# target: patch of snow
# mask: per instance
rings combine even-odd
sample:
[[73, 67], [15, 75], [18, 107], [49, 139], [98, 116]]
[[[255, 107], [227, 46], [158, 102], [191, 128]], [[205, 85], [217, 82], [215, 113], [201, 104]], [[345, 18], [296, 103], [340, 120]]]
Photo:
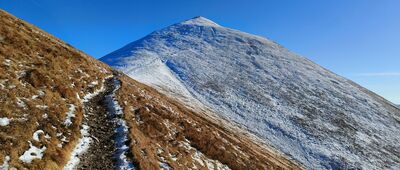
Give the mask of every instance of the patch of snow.
[[[158, 159], [162, 162], [159, 162], [160, 169], [167, 170], [173, 170], [173, 169], [166, 161], [164, 157], [160, 156], [160, 154], [164, 152], [161, 148], [157, 148], [157, 152], [156, 150], [157, 156], [160, 158]], [[161, 146], [159, 145], [158, 145], [159, 147]]]
[[188, 25], [193, 25], [202, 26], [215, 27], [219, 27], [221, 26], [216, 23], [208, 19], [201, 16], [197, 16], [199, 17], [195, 17], [191, 19], [185, 21], [179, 24]]
[[217, 160], [213, 160], [208, 158], [202, 153], [200, 151], [196, 150], [194, 154], [195, 155], [192, 155], [193, 160], [197, 161], [200, 165], [204, 167], [205, 165], [207, 168], [208, 169], [227, 170], [231, 170], [230, 169], [227, 165], [223, 164]]
[[[192, 159], [199, 163], [202, 167], [206, 167], [209, 169], [228, 170], [230, 169], [227, 165], [223, 164], [217, 160], [213, 160], [209, 158], [208, 158], [201, 152], [195, 148], [190, 145], [190, 141], [186, 139], [183, 140], [185, 141], [180, 141], [178, 146], [183, 148], [188, 151], [194, 151], [194, 154], [192, 155]], [[218, 166], [215, 166], [216, 165]]]
[[18, 107], [26, 109], [26, 105], [24, 101], [17, 97], [17, 101], [16, 102]]
[[31, 99], [35, 99], [39, 97], [44, 96], [45, 92], [44, 94], [44, 91], [40, 90], [38, 90], [38, 94], [37, 95], [33, 95], [31, 98]]
[[60, 140], [65, 143], [68, 142], [69, 142], [69, 141], [66, 136], [62, 136], [62, 138]]
[[44, 131], [42, 130], [37, 130], [37, 131], [33, 133], [33, 140], [40, 142], [39, 141], [39, 134], [42, 134], [40, 133], [44, 134]]
[[160, 169], [165, 170], [173, 170], [173, 169], [168, 163], [164, 162], [159, 162]]
[[[100, 88], [94, 91], [93, 93], [89, 93], [85, 95], [81, 101], [82, 103], [87, 102], [92, 98], [98, 95], [99, 93], [104, 92], [105, 88], [103, 84], [102, 84]], [[79, 94], [78, 97], [79, 99]]]
[[98, 85], [98, 81], [94, 81], [92, 82], [87, 86], [89, 87], [93, 87], [97, 85]]
[[[71, 154], [71, 156], [67, 164], [65, 165], [64, 170], [72, 170], [76, 167], [75, 166], [79, 164], [80, 160], [79, 156], [85, 153], [89, 148], [91, 141], [90, 135], [89, 132], [89, 126], [85, 125], [82, 125], [81, 128], [80, 132], [81, 134], [81, 138], [79, 139], [77, 144], [73, 150]], [[60, 147], [59, 144], [58, 146]], [[62, 145], [61, 146], [62, 148]]]
[[25, 150], [24, 154], [19, 157], [19, 160], [25, 163], [30, 163], [35, 159], [42, 159], [43, 155], [43, 152], [47, 149], [46, 146], [41, 147], [43, 148], [37, 148], [35, 145], [34, 147], [30, 141], [29, 140], [29, 144], [30, 148], [26, 151]]
[[176, 154], [169, 154], [171, 160], [176, 161], [178, 160], [176, 159], [178, 159]]
[[11, 65], [12, 61], [8, 59], [4, 59], [6, 60], [3, 62], [4, 65], [9, 66]]
[[42, 110], [47, 109], [49, 107], [46, 105], [36, 105], [35, 107]]
[[146, 58], [146, 60], [135, 60], [131, 62], [126, 66], [120, 67], [118, 68], [127, 74], [134, 79], [139, 81], [145, 84], [155, 87], [156, 89], [175, 97], [180, 101], [187, 104], [190, 108], [193, 104], [198, 107], [191, 107], [196, 110], [204, 107], [199, 101], [192, 96], [192, 95], [173, 73], [171, 69], [165, 65], [165, 63], [152, 53], [144, 53], [137, 56], [140, 58]]
[[205, 165], [202, 159], [201, 159], [203, 155], [201, 152], [197, 151], [196, 150], [193, 156], [192, 154], [192, 159], [196, 161], [202, 166], [204, 167]]
[[103, 80], [103, 82], [108, 79], [113, 78], [115, 76], [112, 74], [105, 76]]
[[9, 166], [8, 162], [10, 161], [10, 157], [9, 156], [5, 156], [4, 160], [2, 165], [0, 165], [0, 170], [8, 170]]
[[24, 70], [20, 71], [19, 71], [15, 74], [17, 74], [17, 79], [21, 79], [19, 78], [26, 76], [26, 71]]
[[1, 119], [0, 117], [0, 126], [5, 126], [9, 125], [11, 119], [10, 119], [6, 117], [2, 117]]
[[72, 124], [72, 120], [71, 119], [75, 117], [75, 114], [76, 106], [72, 104], [69, 105], [69, 110], [66, 114], [66, 118], [64, 122], [65, 125], [70, 126]]
[[374, 137], [371, 137], [362, 132], [357, 131], [356, 136], [357, 136], [356, 140], [357, 138], [356, 142], [358, 142], [364, 145], [366, 145], [370, 143], [371, 143], [371, 142], [373, 138]]

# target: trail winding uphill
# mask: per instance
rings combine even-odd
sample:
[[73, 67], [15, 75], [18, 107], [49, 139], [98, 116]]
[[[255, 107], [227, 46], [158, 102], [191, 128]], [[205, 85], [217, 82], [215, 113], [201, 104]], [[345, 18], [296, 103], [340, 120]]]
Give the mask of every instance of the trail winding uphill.
[[127, 142], [127, 138], [126, 134], [127, 130], [125, 123], [120, 117], [121, 110], [114, 98], [114, 93], [118, 90], [120, 82], [116, 77], [113, 77], [108, 79], [104, 82], [102, 90], [97, 94], [91, 98], [84, 101], [84, 118], [81, 126], [86, 127], [87, 133], [82, 133], [82, 138], [87, 138], [88, 143], [81, 143], [82, 145], [78, 144], [73, 152], [77, 153], [79, 154], [72, 155], [72, 158], [64, 169], [134, 169], [134, 165], [127, 158], [126, 154], [130, 154], [128, 148], [124, 143]]

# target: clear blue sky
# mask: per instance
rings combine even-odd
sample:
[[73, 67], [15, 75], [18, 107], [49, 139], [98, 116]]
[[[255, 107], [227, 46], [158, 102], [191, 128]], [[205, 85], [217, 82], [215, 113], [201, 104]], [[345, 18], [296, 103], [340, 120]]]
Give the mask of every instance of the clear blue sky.
[[319, 64], [362, 85], [396, 103], [400, 103], [400, 0], [336, 0], [332, 1], [320, 0], [277, 0], [273, 1], [263, 0], [166, 0], [124, 0], [67, 0], [10, 0], [0, 2], [0, 8], [5, 10], [39, 27], [91, 55], [98, 58], [148, 34], [153, 31], [177, 22], [201, 15], [222, 25], [269, 38], [297, 53], [307, 57]]

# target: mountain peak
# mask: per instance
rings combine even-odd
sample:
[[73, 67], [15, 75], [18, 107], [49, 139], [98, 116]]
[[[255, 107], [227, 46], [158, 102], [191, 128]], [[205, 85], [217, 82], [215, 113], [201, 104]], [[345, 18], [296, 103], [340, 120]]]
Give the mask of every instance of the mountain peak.
[[206, 26], [216, 27], [220, 27], [221, 26], [216, 23], [202, 16], [197, 16], [193, 18], [192, 18], [181, 23], [182, 24], [189, 25]]
[[284, 154], [288, 155], [307, 169], [344, 169], [348, 168], [363, 169], [384, 169], [390, 163], [396, 164], [392, 169], [400, 169], [396, 149], [392, 150], [377, 149], [376, 145], [364, 144], [378, 139], [390, 148], [399, 148], [398, 138], [395, 134], [400, 134], [400, 125], [397, 117], [400, 113], [392, 104], [349, 80], [335, 74], [327, 70], [304, 57], [297, 55], [269, 40], [229, 28], [223, 29], [215, 23], [203, 17], [195, 17], [146, 37], [100, 59], [135, 79], [154, 88], [194, 109], [214, 110], [215, 114], [232, 123], [232, 127], [237, 125], [247, 133], [253, 135]]

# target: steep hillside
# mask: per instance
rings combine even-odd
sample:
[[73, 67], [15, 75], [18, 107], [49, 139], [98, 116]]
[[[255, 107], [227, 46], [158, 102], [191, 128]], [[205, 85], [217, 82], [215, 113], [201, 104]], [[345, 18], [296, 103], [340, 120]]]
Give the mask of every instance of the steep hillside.
[[0, 164], [6, 164], [19, 169], [25, 168], [34, 169], [52, 168], [56, 169], [67, 162], [71, 151], [79, 138], [83, 112], [83, 104], [79, 99], [99, 88], [107, 76], [112, 75], [111, 69], [104, 64], [76, 50], [50, 35], [0, 10], [0, 117], [3, 121], [0, 127]]
[[157, 169], [292, 169], [300, 169], [297, 165], [269, 148], [263, 146], [228, 126], [224, 127], [225, 121], [216, 117], [207, 117], [200, 113], [194, 111], [146, 86], [131, 79], [121, 73], [113, 71], [106, 65], [86, 55], [43, 31], [0, 10], [0, 169]]
[[303, 57], [296, 55], [271, 40], [223, 27], [203, 17], [197, 17], [154, 32], [139, 40], [131, 43], [100, 59], [115, 68], [122, 71], [137, 80], [153, 87], [193, 108], [210, 109], [227, 120], [262, 139], [265, 143], [271, 145], [310, 169], [346, 169], [351, 168], [374, 169], [400, 169], [400, 144], [396, 141], [400, 140], [400, 110], [391, 103], [358, 85], [323, 68]]

